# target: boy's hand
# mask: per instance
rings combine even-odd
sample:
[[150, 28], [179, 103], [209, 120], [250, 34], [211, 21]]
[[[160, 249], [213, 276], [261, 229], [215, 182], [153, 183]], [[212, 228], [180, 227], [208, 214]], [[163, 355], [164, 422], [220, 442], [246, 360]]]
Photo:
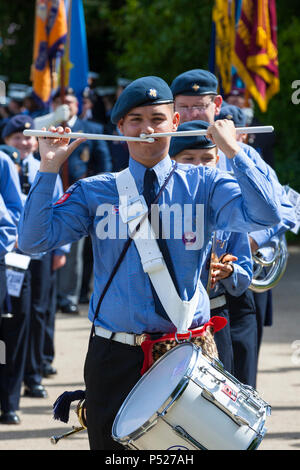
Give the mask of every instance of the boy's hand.
[[213, 141], [220, 150], [222, 150], [226, 157], [230, 159], [234, 157], [240, 150], [239, 146], [236, 139], [236, 132], [235, 127], [233, 121], [229, 120], [217, 120], [214, 124], [209, 126], [207, 130], [207, 138]]
[[212, 262], [211, 265], [211, 288], [213, 289], [218, 281], [219, 281], [228, 277], [233, 273], [234, 269], [232, 263], [238, 259], [238, 258], [232, 255], [228, 254], [227, 254], [218, 262]]
[[[70, 139], [64, 138], [39, 138], [39, 152], [41, 157], [40, 172], [47, 172], [58, 173], [61, 167], [66, 160], [69, 156], [80, 144], [87, 139], [82, 138], [76, 139], [69, 145]], [[62, 134], [71, 132], [71, 129], [67, 127], [65, 129], [59, 125], [58, 129], [52, 126], [48, 130], [54, 133], [55, 132]], [[44, 127], [42, 130], [46, 130]]]

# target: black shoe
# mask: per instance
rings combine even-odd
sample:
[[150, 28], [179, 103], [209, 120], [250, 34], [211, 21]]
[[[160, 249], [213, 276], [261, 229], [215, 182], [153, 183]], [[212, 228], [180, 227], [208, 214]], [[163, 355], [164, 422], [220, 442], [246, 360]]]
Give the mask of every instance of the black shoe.
[[60, 308], [60, 309], [62, 313], [73, 314], [78, 314], [80, 313], [77, 305], [73, 304], [74, 303], [70, 303], [65, 305], [61, 307]]
[[18, 415], [13, 411], [9, 411], [11, 412], [2, 412], [2, 413], [0, 417], [0, 424], [20, 424], [20, 419]]
[[24, 391], [24, 395], [25, 397], [40, 398], [46, 398], [48, 395], [46, 390], [43, 385], [35, 385], [31, 387], [26, 387], [26, 385]]
[[53, 367], [52, 368], [51, 364], [45, 364], [43, 368], [43, 377], [45, 377], [46, 378], [51, 376], [57, 374], [57, 370]]

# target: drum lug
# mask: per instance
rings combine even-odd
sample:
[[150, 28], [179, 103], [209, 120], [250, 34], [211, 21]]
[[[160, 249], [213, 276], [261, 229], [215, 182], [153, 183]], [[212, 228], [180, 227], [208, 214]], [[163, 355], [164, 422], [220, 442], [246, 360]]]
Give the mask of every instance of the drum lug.
[[218, 401], [215, 397], [213, 393], [206, 389], [202, 389], [201, 396], [215, 405], [228, 416], [237, 424], [240, 426], [247, 425], [245, 426], [250, 426], [249, 422], [245, 419], [233, 413], [232, 413]]
[[177, 435], [178, 435], [187, 441], [195, 447], [200, 450], [208, 450], [196, 440], [181, 426], [177, 425], [178, 426], [172, 426], [172, 428]]
[[199, 368], [198, 366], [199, 371], [205, 374], [207, 373], [211, 375], [213, 377], [213, 381], [218, 385], [222, 383], [226, 384], [226, 378], [222, 378], [222, 379], [213, 374], [208, 368], [204, 366], [200, 366]]

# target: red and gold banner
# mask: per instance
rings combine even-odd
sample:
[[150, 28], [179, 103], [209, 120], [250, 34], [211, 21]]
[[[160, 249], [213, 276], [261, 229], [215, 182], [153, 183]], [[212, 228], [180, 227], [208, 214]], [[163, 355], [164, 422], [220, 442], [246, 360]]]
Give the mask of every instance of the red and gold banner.
[[233, 63], [239, 76], [245, 84], [246, 88], [258, 104], [262, 112], [266, 112], [269, 101], [280, 89], [278, 62], [277, 37], [277, 28], [276, 5], [275, 0], [243, 0], [241, 14], [238, 24], [235, 42], [235, 46], [232, 57]]
[[235, 0], [215, 0], [212, 12], [212, 18], [215, 30], [215, 61], [214, 66], [215, 68], [214, 73], [217, 75], [223, 91], [226, 94], [230, 92], [231, 86], [232, 52], [234, 48], [235, 34]]

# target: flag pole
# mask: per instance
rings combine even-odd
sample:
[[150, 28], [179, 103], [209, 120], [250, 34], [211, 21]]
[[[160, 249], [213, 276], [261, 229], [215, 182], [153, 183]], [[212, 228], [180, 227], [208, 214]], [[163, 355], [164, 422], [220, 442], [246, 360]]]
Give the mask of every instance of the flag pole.
[[[65, 74], [64, 61], [64, 57], [61, 57], [60, 66], [60, 92], [61, 104], [65, 104]], [[62, 167], [62, 171], [61, 175], [63, 186], [64, 191], [68, 190], [69, 184], [69, 175], [68, 158], [64, 163]], [[62, 125], [65, 129], [67, 123], [63, 121]]]

